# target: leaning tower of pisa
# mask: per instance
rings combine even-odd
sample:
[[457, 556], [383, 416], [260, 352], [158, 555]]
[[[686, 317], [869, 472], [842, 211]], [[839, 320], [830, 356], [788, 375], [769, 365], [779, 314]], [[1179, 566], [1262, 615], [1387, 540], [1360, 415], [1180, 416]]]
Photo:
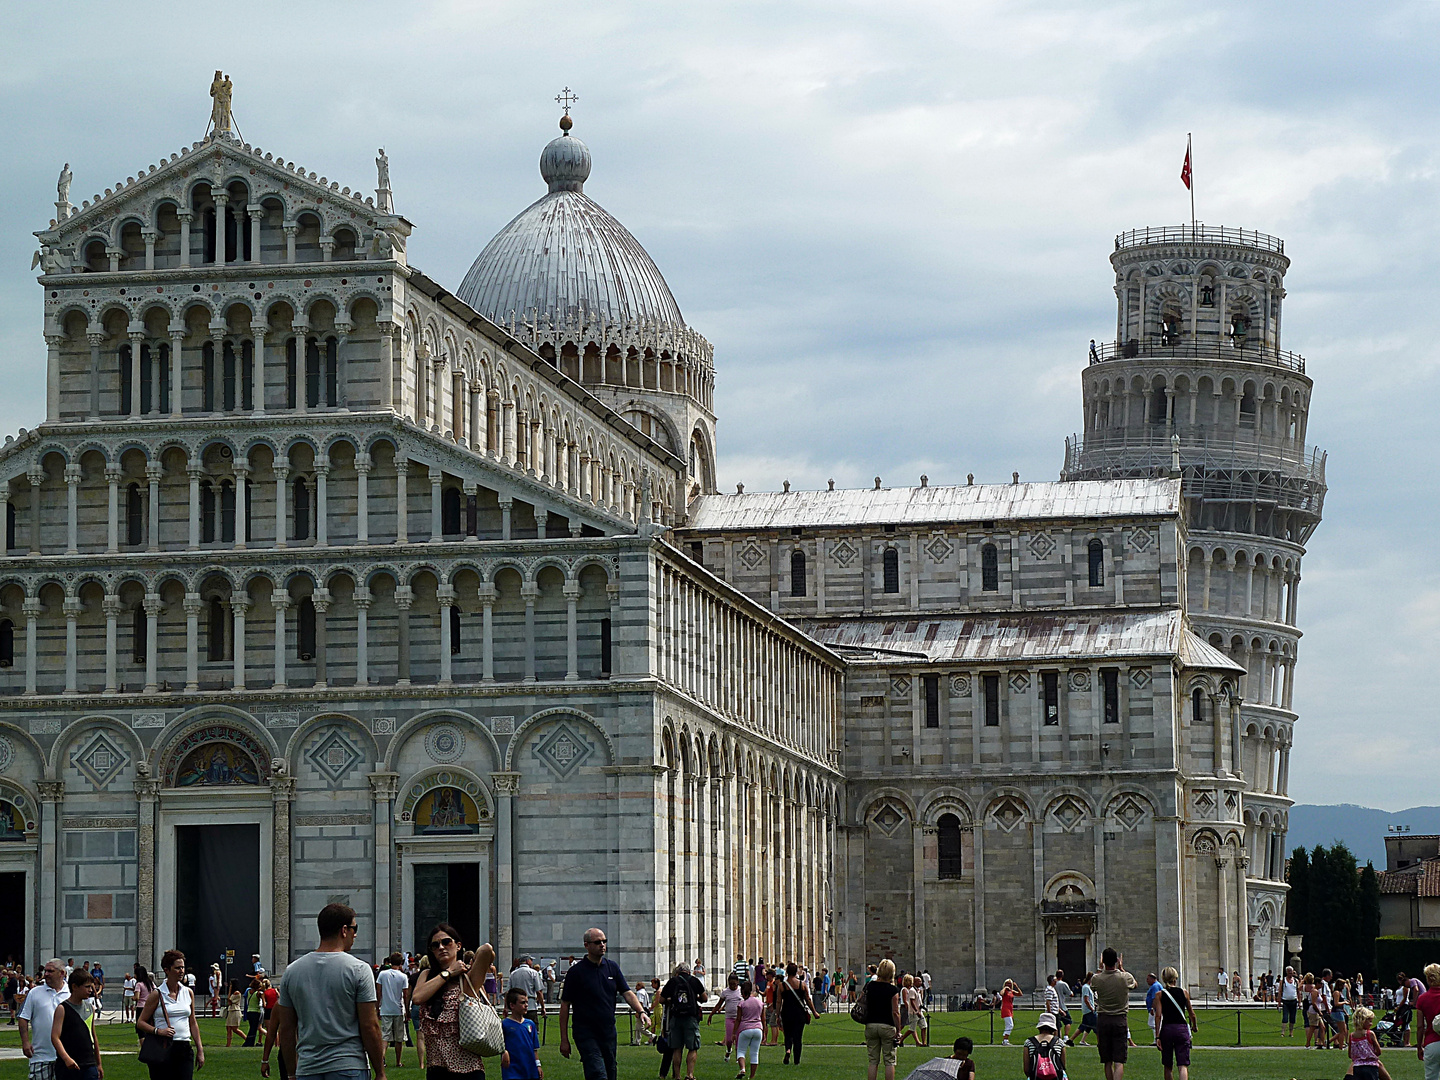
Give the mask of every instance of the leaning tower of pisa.
[[1247, 668], [1242, 701], [1213, 741], [1183, 738], [1218, 702], [1196, 688], [1180, 719], [1187, 842], [1192, 860], [1216, 860], [1221, 913], [1228, 908], [1239, 925], [1228, 927], [1213, 963], [1243, 975], [1281, 969], [1284, 962], [1284, 841], [1287, 824], [1289, 750], [1297, 717], [1293, 709], [1298, 587], [1305, 546], [1320, 520], [1325, 489], [1325, 455], [1305, 443], [1312, 384], [1301, 356], [1280, 348], [1285, 274], [1289, 264], [1282, 240], [1261, 233], [1202, 225], [1136, 230], [1118, 235], [1111, 258], [1116, 273], [1117, 319], [1114, 342], [1091, 343], [1083, 379], [1084, 430], [1067, 441], [1064, 480], [1180, 474], [1188, 528], [1188, 611], [1193, 632]]

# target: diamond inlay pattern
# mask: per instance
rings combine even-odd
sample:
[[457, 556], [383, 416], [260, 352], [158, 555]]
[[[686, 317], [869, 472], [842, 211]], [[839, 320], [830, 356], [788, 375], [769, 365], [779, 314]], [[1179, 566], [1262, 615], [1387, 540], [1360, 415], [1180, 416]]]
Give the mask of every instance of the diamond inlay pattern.
[[105, 731], [97, 732], [70, 758], [73, 766], [98, 790], [104, 790], [129, 762], [129, 757]]
[[567, 724], [560, 723], [536, 745], [532, 754], [560, 779], [566, 779], [597, 753], [594, 744]]

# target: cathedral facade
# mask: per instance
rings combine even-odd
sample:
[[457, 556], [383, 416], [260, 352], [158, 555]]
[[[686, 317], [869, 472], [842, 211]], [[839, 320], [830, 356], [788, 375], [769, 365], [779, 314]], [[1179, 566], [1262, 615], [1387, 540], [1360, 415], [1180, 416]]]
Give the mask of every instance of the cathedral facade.
[[257, 952], [272, 971], [312, 946], [313, 913], [334, 899], [356, 908], [362, 955], [415, 947], [440, 918], [509, 955], [571, 955], [587, 925], [604, 925], [627, 972], [650, 974], [698, 956], [715, 971], [744, 955], [853, 968], [887, 954], [956, 991], [1092, 967], [1105, 943], [1122, 944], [1133, 967], [1175, 962], [1194, 986], [1226, 969], [1277, 968], [1284, 948], [1282, 859], [1299, 560], [1323, 498], [1323, 472], [1300, 475], [1310, 382], [1278, 349], [1282, 259], [1249, 234], [1117, 245], [1122, 343], [1085, 369], [1085, 424], [1058, 483], [719, 494], [713, 356], [636, 238], [583, 192], [592, 160], [566, 118], [540, 159], [547, 192], [492, 239], [454, 293], [409, 263], [410, 222], [395, 212], [383, 150], [372, 197], [239, 140], [218, 100], [212, 133], [76, 207], [64, 172], [54, 218], [40, 237], [47, 354], [47, 417], [0, 448], [6, 539], [0, 565], [0, 895], [17, 917], [0, 929], [0, 955], [85, 957], [118, 969], [177, 945], [198, 965]]

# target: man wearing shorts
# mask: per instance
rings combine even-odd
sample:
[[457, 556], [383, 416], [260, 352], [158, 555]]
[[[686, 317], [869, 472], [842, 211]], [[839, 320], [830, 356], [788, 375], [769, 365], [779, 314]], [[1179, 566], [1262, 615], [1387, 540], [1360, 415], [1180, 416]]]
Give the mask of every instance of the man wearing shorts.
[[1096, 997], [1097, 1024], [1096, 1041], [1106, 1080], [1122, 1080], [1128, 1053], [1128, 1006], [1129, 992], [1137, 986], [1133, 976], [1123, 969], [1123, 960], [1112, 947], [1107, 947], [1102, 954], [1102, 970], [1092, 977], [1091, 985]]
[[379, 1016], [382, 1041], [394, 1046], [396, 1067], [401, 1067], [403, 1050], [406, 1040], [406, 1016], [409, 994], [409, 980], [401, 969], [402, 957], [397, 953], [392, 953], [387, 959], [383, 968], [376, 979], [379, 1002]]
[[1056, 1017], [1060, 1032], [1066, 1043], [1070, 1042], [1072, 1019], [1068, 1008], [1068, 1004], [1073, 995], [1072, 989], [1065, 979], [1063, 969], [1057, 969], [1055, 976], [1055, 988], [1059, 1007], [1056, 1013]]

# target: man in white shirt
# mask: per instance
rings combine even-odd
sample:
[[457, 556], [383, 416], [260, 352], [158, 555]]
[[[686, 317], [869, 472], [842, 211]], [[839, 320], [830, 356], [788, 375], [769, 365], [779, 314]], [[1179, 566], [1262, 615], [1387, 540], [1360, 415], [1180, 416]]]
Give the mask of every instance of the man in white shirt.
[[544, 999], [544, 978], [536, 968], [533, 956], [525, 955], [520, 958], [520, 964], [510, 973], [509, 988], [523, 990], [527, 996], [527, 1018], [538, 1024]]
[[44, 983], [29, 990], [19, 1014], [19, 1030], [23, 1055], [29, 1060], [29, 1080], [54, 1080], [57, 1055], [51, 1039], [56, 1009], [70, 996], [66, 981], [65, 966], [59, 958], [53, 958], [45, 962], [43, 973]]
[[1218, 996], [1220, 1000], [1224, 1000], [1228, 999], [1229, 993], [1229, 981], [1228, 976], [1222, 965], [1217, 974]]
[[408, 1012], [409, 980], [401, 969], [402, 959], [398, 953], [392, 953], [377, 977], [377, 991], [379, 999], [379, 1012], [382, 1040], [389, 1043], [395, 1050], [397, 1068], [402, 1067], [401, 1059], [406, 1037], [405, 1018]]

